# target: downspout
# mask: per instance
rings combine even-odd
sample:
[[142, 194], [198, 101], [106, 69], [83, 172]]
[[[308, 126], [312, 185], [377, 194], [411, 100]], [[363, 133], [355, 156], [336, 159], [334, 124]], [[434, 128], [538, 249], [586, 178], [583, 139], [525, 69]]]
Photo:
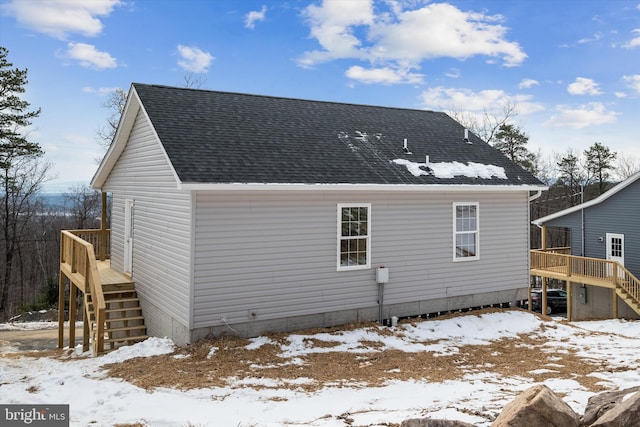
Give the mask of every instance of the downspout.
[[584, 185], [581, 185], [581, 256], [586, 256], [585, 253], [585, 227], [584, 206], [583, 208], [584, 202]]
[[543, 190], [537, 190], [535, 194], [531, 195], [528, 200], [531, 202], [535, 200], [541, 196]]

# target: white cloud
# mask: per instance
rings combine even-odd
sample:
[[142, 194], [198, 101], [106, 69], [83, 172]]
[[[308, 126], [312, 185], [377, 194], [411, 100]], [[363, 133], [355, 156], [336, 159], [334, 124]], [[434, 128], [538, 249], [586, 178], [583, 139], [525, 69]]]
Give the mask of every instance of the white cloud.
[[623, 76], [623, 81], [626, 82], [629, 87], [639, 94], [640, 94], [640, 74], [636, 74], [636, 75]]
[[377, 41], [371, 49], [371, 54], [374, 59], [388, 59], [420, 62], [425, 59], [444, 57], [463, 59], [478, 55], [483, 55], [493, 58], [502, 57], [505, 66], [515, 66], [523, 62], [526, 57], [518, 43], [507, 41], [504, 37], [507, 29], [501, 25], [494, 23], [502, 19], [498, 16], [492, 16], [471, 12], [464, 12], [451, 5], [444, 3], [434, 3], [420, 9], [400, 12], [394, 22], [381, 22], [372, 27], [369, 37]]
[[426, 90], [421, 95], [425, 108], [455, 110], [462, 110], [471, 112], [482, 113], [497, 110], [508, 104], [515, 105], [518, 113], [525, 115], [540, 111], [544, 109], [542, 105], [532, 101], [532, 95], [517, 94], [512, 95], [502, 90], [484, 90], [476, 92], [469, 89], [436, 87]]
[[66, 53], [67, 57], [74, 60], [79, 61], [81, 66], [89, 68], [95, 68], [100, 70], [117, 67], [116, 59], [112, 57], [109, 53], [98, 51], [94, 45], [82, 43], [68, 43], [68, 49]]
[[180, 56], [178, 63], [186, 72], [202, 73], [207, 72], [211, 63], [215, 58], [209, 53], [203, 51], [197, 47], [193, 47], [178, 45], [178, 52]]
[[594, 42], [599, 40], [602, 39], [603, 35], [601, 32], [594, 34], [593, 37], [589, 37], [578, 40], [577, 44], [584, 44]]
[[451, 78], [460, 78], [461, 76], [461, 70], [457, 68], [453, 68], [446, 72], [445, 71], [445, 76]]
[[[403, 6], [417, 4], [408, 2], [379, 2], [374, 6], [374, 0], [350, 1], [324, 0], [321, 5], [309, 5], [303, 13], [310, 28], [311, 37], [317, 40], [321, 49], [304, 52], [297, 60], [299, 66], [309, 68], [322, 63], [338, 59], [351, 59], [367, 61], [371, 64], [370, 70], [386, 70], [389, 80], [380, 79], [379, 83], [406, 82], [396, 77], [408, 69], [418, 69], [422, 61], [440, 57], [463, 59], [479, 55], [487, 56], [489, 62], [501, 57], [504, 66], [515, 66], [521, 64], [527, 56], [518, 43], [506, 40], [507, 28], [499, 24], [502, 20], [502, 16], [462, 11], [451, 5], [435, 3], [407, 11]], [[362, 72], [366, 68], [358, 67], [355, 71]], [[354, 72], [354, 67], [350, 67], [350, 73]], [[383, 10], [386, 5], [389, 9]]]
[[87, 86], [82, 88], [83, 93], [97, 94], [99, 96], [108, 96], [116, 91], [122, 89], [118, 87], [102, 87], [96, 88]]
[[631, 32], [637, 34], [637, 36], [633, 38], [628, 42], [622, 45], [623, 48], [633, 48], [640, 47], [640, 29], [636, 29]]
[[348, 78], [359, 81], [366, 84], [386, 84], [409, 83], [419, 83], [422, 81], [423, 75], [409, 72], [409, 70], [399, 70], [385, 67], [381, 68], [374, 68], [366, 69], [360, 66], [352, 66], [344, 73]]
[[576, 80], [567, 87], [567, 91], [572, 95], [597, 95], [602, 94], [598, 86], [599, 86], [594, 80], [582, 77], [578, 77]]
[[103, 25], [98, 17], [107, 17], [115, 7], [122, 4], [121, 0], [93, 0], [89, 1], [75, 0], [44, 0], [36, 1], [12, 0], [2, 6], [4, 12], [16, 18], [17, 22], [26, 27], [59, 39], [64, 39], [70, 34], [79, 34], [85, 36], [96, 36], [102, 32]]
[[550, 117], [550, 119], [543, 123], [543, 127], [548, 127], [561, 128], [565, 127], [577, 129], [581, 129], [590, 126], [614, 123], [619, 113], [612, 111], [607, 111], [605, 106], [601, 103], [594, 102], [579, 106], [578, 108], [573, 109], [566, 106], [558, 106], [556, 109], [558, 113]]
[[246, 15], [245, 20], [245, 27], [249, 29], [255, 29], [255, 22], [264, 21], [266, 17], [267, 6], [263, 5], [260, 11], [251, 11]]
[[298, 64], [303, 67], [311, 67], [319, 63], [342, 58], [359, 58], [363, 60], [366, 56], [366, 52], [360, 50], [361, 41], [353, 33], [355, 27], [373, 24], [374, 20], [372, 0], [356, 1], [339, 1], [325, 0], [321, 6], [311, 5], [305, 9], [304, 14], [311, 28], [311, 34], [320, 44], [324, 50], [317, 50], [306, 52], [298, 59]]
[[524, 79], [519, 83], [518, 87], [522, 89], [526, 88], [530, 88], [534, 86], [539, 85], [539, 83], [537, 80], [531, 79]]

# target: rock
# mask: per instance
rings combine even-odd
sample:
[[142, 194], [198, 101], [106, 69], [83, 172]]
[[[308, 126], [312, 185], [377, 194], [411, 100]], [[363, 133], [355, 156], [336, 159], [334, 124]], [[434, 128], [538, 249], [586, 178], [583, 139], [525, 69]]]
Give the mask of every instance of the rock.
[[423, 418], [421, 419], [409, 419], [405, 420], [401, 423], [401, 427], [474, 427], [474, 425], [465, 422], [454, 420], [447, 420], [437, 419]]
[[635, 392], [631, 397], [617, 404], [594, 422], [591, 427], [640, 427], [640, 392]]
[[640, 386], [618, 391], [600, 393], [589, 398], [585, 412], [581, 420], [580, 426], [589, 426], [601, 417], [607, 412], [621, 402], [626, 395], [640, 391]]
[[568, 404], [561, 399], [550, 389], [544, 385], [538, 385], [524, 391], [513, 401], [506, 405], [502, 412], [491, 425], [491, 427], [578, 427], [579, 416], [570, 408]]

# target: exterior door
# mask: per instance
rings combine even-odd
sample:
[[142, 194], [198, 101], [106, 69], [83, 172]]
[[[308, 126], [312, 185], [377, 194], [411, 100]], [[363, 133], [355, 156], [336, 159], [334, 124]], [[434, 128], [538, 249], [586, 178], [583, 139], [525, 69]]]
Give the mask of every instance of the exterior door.
[[125, 215], [124, 238], [124, 265], [125, 273], [132, 274], [133, 254], [134, 221], [134, 200], [128, 198], [125, 202]]
[[[607, 260], [616, 261], [621, 265], [624, 266], [624, 235], [622, 234], [606, 233], [606, 256]], [[613, 266], [608, 266], [608, 275], [613, 277]], [[622, 273], [618, 271], [616, 276], [620, 277]]]
[[624, 234], [619, 234], [607, 233], [606, 236], [606, 256], [607, 260], [617, 261], [624, 266]]

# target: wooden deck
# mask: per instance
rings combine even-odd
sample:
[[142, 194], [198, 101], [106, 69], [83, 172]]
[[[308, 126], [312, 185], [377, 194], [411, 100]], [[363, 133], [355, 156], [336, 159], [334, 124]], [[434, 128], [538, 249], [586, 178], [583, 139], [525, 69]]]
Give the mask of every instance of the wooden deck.
[[[95, 355], [105, 352], [105, 342], [113, 349], [117, 344], [130, 343], [146, 339], [146, 329], [135, 287], [131, 277], [115, 270], [111, 266], [109, 258], [108, 247], [105, 242], [110, 240], [109, 230], [76, 230], [72, 231], [62, 231], [61, 240], [60, 262], [59, 307], [65, 307], [67, 283], [69, 281], [69, 322], [74, 325], [76, 316], [75, 307], [78, 291], [82, 293], [83, 309], [83, 351], [87, 351], [91, 341]], [[59, 326], [58, 347], [64, 348], [64, 310], [59, 310]], [[75, 328], [69, 328], [69, 348], [75, 347]], [[97, 257], [93, 247], [99, 248]]]
[[[614, 261], [570, 255], [567, 247], [542, 250], [530, 250], [530, 275], [545, 278], [557, 279], [571, 283], [578, 283], [612, 289], [612, 296], [614, 303], [614, 317], [617, 317], [617, 297], [619, 297], [636, 312], [640, 315], [640, 280], [619, 263]], [[571, 321], [571, 286], [567, 286], [567, 318]], [[543, 292], [543, 306], [546, 306], [546, 300]]]
[[115, 270], [111, 267], [111, 263], [109, 259], [104, 261], [97, 261], [97, 268], [100, 279], [102, 285], [114, 285], [126, 283], [132, 283], [131, 277], [127, 274], [122, 273]]

